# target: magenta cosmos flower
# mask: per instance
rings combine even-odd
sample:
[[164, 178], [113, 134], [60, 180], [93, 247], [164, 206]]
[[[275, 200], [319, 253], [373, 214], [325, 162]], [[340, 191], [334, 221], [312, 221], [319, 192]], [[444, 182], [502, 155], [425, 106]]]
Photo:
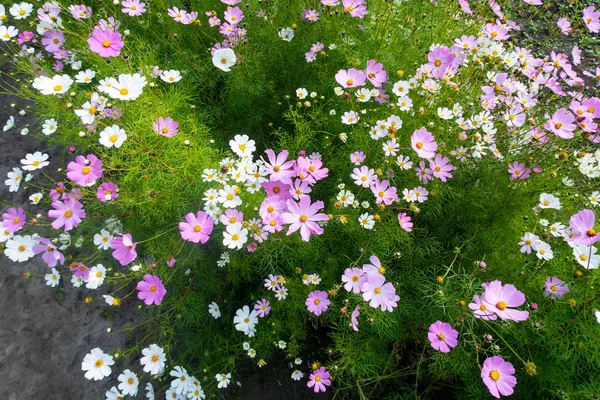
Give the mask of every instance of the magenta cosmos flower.
[[165, 137], [170, 138], [174, 136], [179, 132], [178, 127], [178, 123], [169, 117], [164, 118], [160, 116], [153, 124], [153, 130], [157, 133]]
[[395, 288], [391, 282], [385, 283], [385, 277], [382, 275], [371, 275], [366, 278], [362, 288], [363, 294], [363, 298], [365, 301], [369, 301], [369, 305], [374, 308], [380, 307], [382, 311], [387, 311], [392, 312], [400, 298], [396, 295]]
[[563, 297], [563, 295], [569, 291], [568, 285], [566, 285], [563, 281], [556, 277], [547, 277], [544, 287], [544, 294], [548, 296], [554, 296], [559, 298]]
[[380, 87], [383, 83], [387, 82], [388, 78], [387, 72], [383, 68], [383, 64], [377, 62], [373, 59], [368, 61], [366, 69], [366, 77], [371, 83], [374, 87]]
[[8, 233], [13, 233], [19, 230], [23, 227], [26, 222], [26, 216], [22, 208], [14, 209], [16, 208], [9, 208], [6, 212], [2, 214], [3, 221], [2, 225]]
[[67, 177], [79, 185], [84, 186], [93, 185], [97, 179], [99, 179], [102, 175], [102, 171], [103, 163], [94, 155], [90, 153], [87, 157], [77, 156], [75, 161], [70, 162], [67, 167]]
[[576, 128], [575, 119], [571, 112], [570, 112], [564, 108], [561, 108], [555, 112], [550, 119], [544, 126], [544, 128], [554, 133], [558, 136], [565, 139], [569, 139], [574, 137], [574, 132]]
[[318, 201], [312, 204], [309, 196], [305, 196], [300, 199], [299, 203], [297, 203], [291, 199], [288, 199], [286, 203], [288, 212], [283, 212], [281, 216], [285, 224], [291, 224], [286, 235], [289, 235], [299, 229], [303, 241], [309, 241], [311, 234], [319, 235], [323, 233], [323, 229], [317, 224], [317, 221], [327, 221], [329, 217], [325, 214], [317, 212], [324, 207], [324, 203], [322, 201]]
[[317, 316], [319, 316], [328, 309], [330, 302], [328, 298], [328, 293], [325, 291], [321, 291], [317, 290], [310, 293], [309, 294], [305, 302], [309, 312], [313, 313]]
[[438, 147], [438, 145], [435, 141], [434, 136], [424, 128], [421, 128], [413, 133], [411, 137], [411, 145], [413, 149], [417, 152], [418, 156], [422, 158], [429, 159], [433, 158]]
[[590, 246], [599, 241], [600, 240], [600, 236], [594, 228], [595, 220], [595, 216], [593, 211], [589, 209], [584, 209], [571, 217], [569, 223], [575, 235], [565, 240], [568, 241], [583, 245]]
[[313, 372], [309, 375], [309, 382], [307, 383], [307, 387], [314, 388], [315, 394], [321, 391], [324, 392], [326, 391], [326, 387], [331, 385], [330, 377], [330, 373], [326, 371], [325, 367], [321, 367]]
[[136, 289], [138, 290], [138, 299], [143, 300], [146, 305], [156, 304], [160, 305], [164, 297], [167, 292], [160, 278], [154, 275], [146, 274], [143, 281], [138, 282]]
[[55, 219], [52, 224], [53, 229], [58, 229], [64, 226], [64, 232], [69, 231], [76, 227], [86, 215], [82, 204], [68, 195], [64, 200], [64, 202], [59, 200], [53, 201], [51, 205], [54, 209], [48, 211], [48, 216]]
[[42, 258], [45, 264], [50, 268], [54, 268], [58, 264], [63, 265], [65, 260], [64, 256], [50, 240], [42, 237], [38, 237], [34, 239], [39, 243], [33, 247], [33, 250], [36, 255], [42, 253], [43, 253]]
[[336, 81], [344, 88], [348, 88], [359, 87], [365, 85], [367, 77], [363, 71], [352, 68], [348, 70], [344, 70], [342, 69], [337, 72], [335, 76]]
[[137, 254], [135, 250], [137, 243], [132, 242], [132, 236], [129, 234], [121, 234], [114, 238], [111, 243], [111, 248], [114, 250], [112, 254], [114, 258], [118, 260], [122, 266], [127, 265], [137, 258]]
[[453, 63], [455, 56], [451, 53], [450, 49], [444, 46], [438, 46], [431, 52], [428, 55], [429, 66], [431, 70], [433, 78], [441, 78], [445, 75], [446, 69]]
[[512, 395], [514, 391], [513, 388], [517, 385], [517, 380], [514, 376], [515, 370], [512, 364], [505, 361], [501, 356], [493, 356], [484, 361], [481, 373], [482, 380], [488, 388], [493, 397], [500, 398], [501, 395], [506, 396]]
[[206, 243], [213, 229], [214, 222], [211, 216], [202, 211], [198, 211], [196, 215], [192, 213], [187, 214], [185, 217], [186, 222], [180, 222], [179, 226], [181, 237], [185, 240], [195, 243]]
[[453, 348], [457, 346], [458, 332], [452, 328], [453, 327], [449, 324], [441, 321], [437, 321], [430, 326], [429, 329], [428, 337], [430, 341], [433, 348], [440, 351], [444, 353], [448, 353]]
[[411, 221], [411, 217], [409, 216], [405, 213], [399, 213], [398, 216], [398, 222], [401, 228], [405, 230], [407, 232], [412, 232], [413, 223]]
[[597, 11], [594, 6], [589, 6], [583, 10], [583, 20], [586, 26], [590, 32], [595, 33], [600, 32], [600, 12]]
[[488, 284], [481, 298], [487, 309], [495, 313], [503, 320], [510, 320], [518, 322], [526, 320], [529, 318], [529, 312], [514, 309], [514, 307], [518, 307], [524, 304], [526, 300], [524, 294], [516, 289], [514, 285], [510, 284], [504, 285], [500, 281], [496, 280]]
[[35, 35], [33, 32], [27, 31], [25, 31], [20, 33], [17, 39], [18, 44], [21, 45], [28, 42], [32, 41]]
[[124, 45], [124, 43], [121, 39], [121, 34], [109, 29], [106, 30], [96, 29], [92, 32], [92, 36], [87, 41], [92, 51], [98, 54], [102, 57], [116, 57], [120, 55], [120, 52]]

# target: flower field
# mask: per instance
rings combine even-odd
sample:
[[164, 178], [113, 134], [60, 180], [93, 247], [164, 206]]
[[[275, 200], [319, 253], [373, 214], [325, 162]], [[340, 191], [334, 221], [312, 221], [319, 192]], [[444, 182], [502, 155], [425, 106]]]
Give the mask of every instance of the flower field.
[[33, 124], [19, 124], [19, 106], [11, 105], [1, 134], [15, 142], [25, 135], [40, 138], [40, 149], [19, 155], [20, 162], [7, 166], [6, 189], [28, 201], [3, 200], [0, 251], [6, 260], [23, 267], [21, 279], [43, 281], [49, 292], [78, 291], [78, 310], [100, 304], [107, 314], [123, 311], [132, 317], [124, 329], [131, 339], [108, 348], [77, 342], [80, 367], [69, 375], [90, 387], [110, 381], [105, 399], [155, 399], [255, 398], [244, 391], [249, 377], [264, 372], [286, 388], [272, 397], [357, 399], [458, 398], [590, 399], [600, 396], [600, 291], [597, 212], [600, 205], [600, 62], [600, 6], [593, 1], [497, 0], [66, 0], [4, 3], [0, 6], [0, 39], [11, 69], [0, 76], [2, 96], [15, 95], [32, 102]]

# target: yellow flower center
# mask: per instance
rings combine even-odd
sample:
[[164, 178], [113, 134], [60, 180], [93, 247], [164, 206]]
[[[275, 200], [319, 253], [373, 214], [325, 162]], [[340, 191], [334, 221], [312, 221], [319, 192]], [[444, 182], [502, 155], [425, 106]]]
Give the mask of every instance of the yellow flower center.
[[492, 370], [489, 375], [492, 380], [497, 381], [500, 379], [500, 373], [496, 370]]
[[445, 335], [444, 333], [441, 333], [437, 334], [437, 336], [440, 340], [444, 340], [445, 339]]
[[127, 88], [123, 88], [119, 90], [120, 94], [124, 96], [128, 94], [129, 92]]
[[434, 63], [435, 66], [438, 67], [442, 64], [441, 60], [436, 60]]
[[230, 201], [233, 200], [234, 196], [232, 194], [228, 194], [226, 197], [226, 199]]
[[319, 305], [320, 304], [320, 300], [319, 299], [315, 299], [314, 302], [315, 305]]
[[423, 142], [417, 142], [415, 146], [419, 149], [420, 149], [424, 146]]
[[134, 379], [130, 377], [127, 381], [129, 385], [132, 385], [134, 383]]
[[503, 301], [501, 301], [497, 303], [496, 306], [499, 310], [502, 310], [506, 309], [507, 306], [505, 302]]
[[64, 216], [68, 218], [72, 216], [73, 216], [73, 214], [71, 210], [66, 210], [64, 214]]
[[300, 217], [300, 221], [303, 222], [303, 223], [307, 221], [307, 217], [303, 215]]
[[152, 293], [156, 292], [157, 289], [156, 286], [152, 285], [149, 290], [151, 291], [149, 292], [154, 292]]
[[381, 292], [381, 288], [375, 288], [374, 291], [376, 294], [380, 294]]
[[193, 229], [196, 232], [201, 232], [201, 226], [199, 225], [195, 225]]
[[588, 237], [592, 237], [596, 236], [597, 233], [595, 229], [591, 228], [587, 231], [587, 235]]
[[57, 85], [52, 89], [56, 92], [60, 92], [63, 88], [61, 85]]
[[18, 249], [20, 252], [24, 252], [26, 250], [26, 246], [24, 245], [20, 245]]
[[113, 143], [115, 143], [118, 139], [117, 135], [114, 135], [114, 134], [110, 136], [109, 141]]
[[82, 170], [82, 173], [85, 175], [89, 174], [91, 171], [92, 170], [88, 167], [84, 167]]
[[97, 107], [95, 106], [91, 106], [90, 108], [89, 106], [88, 112], [91, 114], [95, 114], [97, 111]]
[[95, 363], [96, 368], [99, 368], [103, 365], [103, 361], [101, 360], [97, 360]]
[[314, 378], [316, 382], [319, 382], [321, 379], [322, 378], [318, 375]]
[[13, 220], [14, 223], [17, 224], [20, 222], [20, 218], [19, 217], [15, 217]]
[[231, 238], [233, 241], [237, 241], [239, 239], [239, 235], [237, 234], [233, 234], [231, 237]]
[[110, 47], [111, 43], [109, 42], [111, 41], [105, 40], [102, 42], [102, 46], [106, 48]]

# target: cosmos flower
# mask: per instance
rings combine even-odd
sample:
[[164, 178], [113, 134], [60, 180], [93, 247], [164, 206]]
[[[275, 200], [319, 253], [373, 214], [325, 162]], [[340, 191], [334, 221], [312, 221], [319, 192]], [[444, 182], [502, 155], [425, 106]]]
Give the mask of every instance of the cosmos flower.
[[153, 275], [147, 274], [143, 277], [143, 281], [138, 282], [136, 288], [138, 291], [138, 299], [143, 300], [146, 305], [156, 304], [160, 305], [163, 299], [167, 292], [160, 278]]
[[457, 347], [458, 339], [458, 331], [454, 330], [450, 324], [441, 321], [437, 321], [429, 327], [428, 337], [430, 341], [433, 348], [440, 351], [444, 353], [450, 352], [451, 348]]
[[512, 395], [514, 391], [513, 388], [516, 386], [517, 380], [514, 376], [515, 370], [512, 364], [505, 361], [500, 355], [487, 358], [484, 362], [481, 372], [481, 377], [484, 383], [488, 388], [490, 392], [494, 397], [499, 398], [502, 396], [508, 396]]
[[313, 313], [317, 316], [319, 316], [328, 309], [330, 302], [328, 298], [328, 293], [325, 291], [321, 291], [317, 290], [310, 293], [309, 294], [305, 302], [307, 307], [308, 311]]

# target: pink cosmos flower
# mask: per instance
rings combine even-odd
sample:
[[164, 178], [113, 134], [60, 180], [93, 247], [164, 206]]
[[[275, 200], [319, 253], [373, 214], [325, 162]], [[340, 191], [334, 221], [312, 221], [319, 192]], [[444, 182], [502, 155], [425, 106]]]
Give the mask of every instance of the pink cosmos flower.
[[132, 242], [132, 236], [129, 234], [121, 234], [114, 238], [111, 243], [111, 248], [114, 250], [112, 254], [114, 258], [118, 260], [121, 265], [123, 266], [127, 265], [137, 258], [137, 254], [135, 250], [137, 243]]
[[436, 154], [434, 159], [430, 161], [430, 167], [432, 171], [433, 176], [438, 178], [442, 180], [442, 182], [446, 182], [447, 178], [451, 178], [454, 176], [449, 172], [457, 169], [453, 165], [449, 164], [449, 159], [446, 157], [444, 157], [440, 154]]
[[485, 320], [495, 320], [499, 317], [492, 311], [488, 309], [486, 305], [481, 299], [479, 295], [475, 295], [472, 303], [469, 303], [468, 307], [472, 310], [475, 317]]
[[154, 275], [146, 274], [143, 281], [138, 282], [136, 289], [138, 290], [138, 299], [143, 300], [146, 305], [156, 304], [160, 305], [163, 299], [167, 292], [160, 278]]
[[425, 162], [422, 161], [419, 163], [419, 167], [416, 167], [415, 170], [417, 177], [423, 184], [426, 184], [428, 181], [433, 180], [432, 170], [426, 166]]
[[312, 190], [308, 182], [305, 180], [296, 179], [291, 187], [290, 186], [289, 193], [293, 199], [298, 200], [312, 192]]
[[412, 148], [416, 151], [419, 157], [427, 159], [430, 159], [435, 156], [435, 153], [439, 145], [435, 141], [434, 136], [424, 128], [421, 128], [413, 133], [411, 137], [411, 144]]
[[473, 15], [473, 13], [470, 7], [468, 0], [458, 0], [460, 6], [462, 10], [466, 13], [470, 15]]
[[202, 211], [198, 211], [196, 215], [192, 213], [187, 214], [185, 217], [186, 222], [180, 222], [179, 226], [181, 237], [185, 240], [195, 243], [206, 243], [213, 229], [214, 222], [211, 216]]
[[300, 229], [301, 236], [303, 241], [309, 241], [311, 233], [319, 235], [323, 233], [323, 229], [317, 224], [317, 221], [327, 221], [329, 217], [325, 214], [317, 212], [324, 207], [324, 203], [321, 201], [317, 201], [312, 204], [309, 196], [305, 196], [297, 203], [290, 199], [288, 199], [286, 203], [288, 211], [283, 213], [281, 216], [283, 220], [286, 224], [291, 224], [288, 230], [287, 235], [288, 235]]
[[510, 37], [508, 33], [508, 30], [501, 26], [502, 25], [491, 23], [487, 23], [483, 29], [483, 33], [491, 39], [496, 39], [494, 40], [502, 41], [506, 40]]
[[62, 31], [52, 30], [47, 30], [43, 35], [42, 39], [42, 43], [45, 47], [46, 51], [53, 53], [55, 51], [59, 50], [65, 42], [64, 34]]
[[146, 12], [145, 3], [140, 2], [140, 0], [122, 0], [122, 12], [127, 14], [130, 16], [139, 16]]
[[529, 312], [517, 310], [511, 307], [518, 307], [525, 303], [526, 299], [524, 294], [516, 289], [514, 285], [510, 284], [504, 285], [500, 281], [496, 280], [497, 281], [490, 282], [481, 297], [482, 302], [484, 303], [488, 310], [492, 311], [498, 315], [502, 320], [510, 320], [518, 322], [526, 320], [529, 318]]
[[299, 157], [297, 161], [296, 169], [298, 177], [312, 184], [317, 181], [321, 180], [327, 177], [329, 172], [328, 168], [323, 168], [323, 162], [319, 159], [312, 159], [304, 157]]
[[363, 269], [354, 267], [352, 268], [347, 268], [342, 276], [341, 281], [345, 283], [344, 287], [348, 292], [352, 292], [356, 294], [361, 292], [362, 285], [364, 281], [363, 279], [364, 273]]
[[488, 388], [493, 397], [500, 398], [501, 395], [506, 396], [511, 396], [514, 392], [513, 388], [517, 385], [517, 380], [514, 376], [515, 370], [512, 364], [505, 361], [501, 356], [494, 356], [486, 359], [483, 364], [481, 375], [484, 383]]
[[224, 13], [224, 19], [232, 25], [236, 25], [241, 22], [244, 18], [244, 16], [242, 10], [238, 7], [228, 7], [226, 11]]
[[121, 39], [121, 34], [110, 30], [104, 30], [96, 29], [92, 32], [92, 36], [87, 41], [92, 51], [98, 54], [102, 57], [116, 57], [120, 55], [120, 52], [124, 45], [124, 43]]
[[368, 301], [370, 306], [374, 308], [380, 307], [382, 311], [387, 311], [392, 312], [395, 307], [397, 307], [397, 302], [401, 299], [396, 294], [395, 288], [391, 282], [385, 283], [385, 277], [382, 275], [370, 275], [365, 281], [362, 286], [363, 300]]
[[291, 184], [287, 184], [282, 182], [278, 180], [267, 182], [263, 182], [262, 186], [269, 197], [277, 196], [281, 201], [285, 201], [288, 199], [292, 198], [292, 194], [290, 194]]
[[590, 32], [595, 33], [600, 32], [600, 12], [596, 11], [595, 6], [589, 6], [583, 10], [583, 20], [586, 26]]
[[187, 23], [186, 17], [187, 11], [178, 9], [177, 7], [172, 7], [174, 8], [168, 9], [168, 15], [173, 18], [176, 22], [185, 23]]
[[437, 46], [433, 51], [428, 54], [428, 65], [432, 75], [435, 78], [443, 78], [447, 70], [453, 63], [455, 56], [451, 53], [450, 49], [444, 46]]
[[532, 249], [536, 249], [539, 245], [540, 241], [538, 236], [533, 234], [529, 232], [526, 232], [519, 243], [517, 244], [521, 246], [520, 251], [522, 253], [532, 254], [531, 253]]
[[575, 120], [574, 116], [569, 111], [564, 108], [561, 108], [553, 114], [551, 118], [544, 126], [544, 128], [554, 133], [558, 136], [562, 138], [568, 139], [573, 138], [575, 130], [577, 126], [574, 124]]
[[335, 76], [336, 81], [344, 88], [350, 88], [364, 86], [367, 78], [366, 74], [362, 71], [352, 68], [348, 70], [344, 70], [342, 69], [337, 72]]
[[262, 318], [269, 314], [270, 310], [271, 310], [269, 301], [265, 299], [260, 299], [254, 306], [254, 310], [256, 310], [258, 317]]
[[370, 188], [374, 195], [376, 199], [376, 204], [384, 203], [385, 205], [389, 205], [398, 199], [397, 191], [396, 187], [390, 187], [388, 180], [379, 181], [379, 179], [375, 179], [374, 184]]
[[75, 265], [71, 264], [70, 267], [71, 272], [73, 272], [75, 277], [80, 278], [81, 278], [85, 281], [89, 280], [89, 276], [90, 268], [86, 267], [83, 263], [79, 262], [79, 263]]
[[279, 196], [266, 197], [261, 204], [259, 211], [259, 215], [264, 219], [267, 215], [271, 213], [275, 213], [279, 214], [285, 210], [286, 206], [285, 202], [280, 200]]
[[6, 212], [2, 214], [2, 225], [6, 232], [11, 233], [17, 232], [19, 230], [25, 225], [26, 221], [26, 216], [22, 208], [9, 208]]
[[87, 157], [77, 156], [75, 162], [69, 162], [67, 169], [67, 177], [79, 185], [84, 186], [93, 185], [97, 179], [101, 178], [102, 174], [102, 162], [94, 154], [89, 154]]
[[92, 8], [88, 6], [81, 4], [83, 5], [73, 5], [69, 7], [70, 12], [71, 10], [71, 15], [76, 19], [87, 19], [91, 17], [92, 13]]
[[548, 277], [545, 282], [544, 289], [544, 294], [547, 296], [554, 296], [560, 298], [562, 298], [564, 294], [569, 291], [568, 285], [566, 285], [563, 281], [556, 277]]
[[114, 200], [119, 197], [118, 190], [118, 186], [111, 182], [105, 182], [98, 186], [96, 196], [101, 202], [105, 202]]
[[20, 33], [17, 39], [18, 44], [21, 45], [28, 42], [32, 41], [35, 36], [36, 35], [32, 32], [28, 31], [24, 31]]
[[367, 79], [369, 80], [374, 87], [380, 87], [383, 83], [387, 82], [388, 78], [387, 72], [383, 68], [383, 64], [377, 63], [375, 59], [370, 59], [367, 63], [366, 71], [365, 71]]
[[430, 341], [433, 348], [440, 351], [444, 353], [448, 353], [453, 348], [457, 346], [458, 340], [458, 332], [452, 328], [453, 327], [449, 324], [441, 321], [437, 321], [429, 327], [428, 337]]
[[170, 117], [162, 118], [164, 117], [159, 117], [153, 124], [153, 130], [157, 133], [165, 137], [170, 138], [174, 136], [179, 132], [178, 127], [178, 123]]
[[319, 20], [319, 14], [316, 10], [312, 9], [308, 9], [304, 11], [302, 15], [302, 19], [311, 22], [315, 22]]
[[530, 170], [529, 168], [525, 168], [525, 165], [516, 161], [511, 165], [509, 165], [508, 172], [510, 175], [511, 173], [511, 179], [526, 179], [530, 177]]
[[564, 240], [583, 245], [590, 246], [599, 241], [600, 241], [600, 236], [594, 228], [595, 220], [595, 215], [593, 211], [589, 209], [584, 209], [571, 217], [569, 223], [574, 235]]
[[52, 202], [52, 206], [54, 209], [48, 211], [48, 217], [56, 219], [52, 223], [52, 228], [57, 229], [64, 227], [65, 232], [71, 230], [77, 226], [86, 215], [85, 211], [83, 209], [83, 205], [79, 202], [70, 197], [66, 197], [64, 201], [57, 200]]
[[267, 153], [268, 161], [263, 160], [265, 169], [268, 174], [270, 174], [270, 180], [273, 181], [279, 180], [284, 183], [291, 184], [291, 180], [296, 174], [293, 170], [295, 162], [294, 160], [288, 161], [287, 160], [289, 154], [287, 150], [283, 150], [277, 156], [273, 150], [269, 149], [264, 152]]
[[361, 19], [368, 13], [365, 2], [362, 0], [342, 0], [342, 4], [344, 8], [344, 11], [346, 11], [353, 17], [357, 17]]
[[359, 331], [358, 326], [358, 321], [357, 319], [359, 315], [360, 317], [360, 305], [357, 305], [351, 314], [351, 321], [350, 325], [356, 333], [357, 332]]
[[406, 231], [407, 232], [412, 232], [413, 223], [411, 221], [411, 217], [409, 216], [405, 213], [399, 213], [398, 216], [398, 220], [400, 227]]
[[558, 19], [557, 24], [562, 33], [562, 34], [567, 35], [572, 31], [571, 26], [571, 24], [568, 18], [562, 17]]
[[312, 372], [309, 376], [309, 381], [306, 385], [310, 388], [314, 387], [314, 392], [317, 393], [321, 391], [324, 392], [326, 391], [326, 387], [331, 385], [330, 377], [330, 373], [325, 370], [324, 366]]
[[223, 215], [221, 215], [220, 220], [225, 226], [239, 222], [243, 222], [243, 214], [242, 212], [235, 209], [227, 209]]
[[[371, 276], [377, 276], [385, 274], [385, 269], [382, 265], [380, 259], [375, 255], [371, 255], [369, 260], [372, 264], [363, 264], [363, 270], [365, 274], [363, 282], [364, 282]], [[361, 289], [362, 291], [362, 286]]]
[[39, 243], [33, 247], [33, 250], [36, 255], [43, 252], [42, 259], [49, 268], [54, 268], [58, 264], [63, 265], [65, 260], [64, 256], [52, 242], [48, 239], [41, 237], [36, 237], [35, 240]]
[[361, 164], [366, 158], [365, 154], [362, 152], [356, 151], [358, 152], [355, 152], [350, 155], [350, 159], [353, 164], [357, 166]]
[[328, 298], [328, 293], [325, 291], [321, 291], [317, 290], [310, 293], [309, 294], [305, 302], [309, 312], [313, 313], [317, 316], [319, 316], [328, 309], [330, 302]]
[[361, 186], [365, 188], [369, 188], [377, 179], [377, 177], [374, 170], [369, 168], [366, 166], [362, 166], [360, 169], [356, 168], [353, 169], [353, 172], [350, 176], [354, 181], [355, 184]]

